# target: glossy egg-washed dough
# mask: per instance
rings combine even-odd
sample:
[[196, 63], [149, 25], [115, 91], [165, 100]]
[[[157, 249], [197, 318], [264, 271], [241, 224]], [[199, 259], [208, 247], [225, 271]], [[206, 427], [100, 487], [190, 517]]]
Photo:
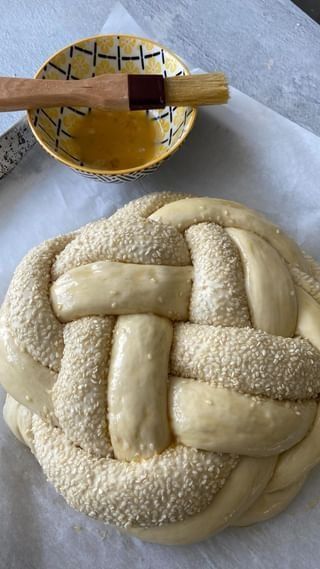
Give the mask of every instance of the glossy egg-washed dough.
[[237, 203], [211, 198], [194, 198], [159, 192], [130, 203], [107, 219], [101, 219], [71, 234], [48, 241], [31, 251], [18, 266], [0, 312], [0, 381], [8, 393], [4, 411], [5, 420], [16, 436], [30, 447], [48, 478], [71, 506], [145, 540], [169, 544], [187, 543], [205, 538], [229, 525], [248, 525], [280, 513], [298, 492], [307, 475], [320, 459], [320, 413], [318, 399], [320, 388], [320, 270], [316, 263], [301, 252], [295, 243], [261, 215]]

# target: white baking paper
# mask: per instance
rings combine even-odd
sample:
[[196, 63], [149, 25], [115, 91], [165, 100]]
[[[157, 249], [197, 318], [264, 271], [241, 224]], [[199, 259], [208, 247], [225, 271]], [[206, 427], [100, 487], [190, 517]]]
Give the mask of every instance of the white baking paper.
[[[293, 236], [304, 249], [320, 260], [320, 139], [232, 88], [230, 104], [200, 111], [194, 131], [178, 153], [155, 173], [139, 181], [120, 185], [105, 184], [86, 179], [57, 163], [36, 146], [0, 184], [0, 302], [2, 300], [16, 265], [30, 248], [45, 239], [70, 230], [102, 216], [108, 216], [118, 207], [132, 199], [153, 191], [171, 190], [238, 200], [263, 212]], [[0, 418], [0, 569], [7, 569], [110, 569], [218, 568], [257, 569], [318, 569], [320, 548], [320, 470], [313, 472], [300, 495], [286, 511], [274, 520], [244, 529], [229, 529], [202, 543], [189, 546], [169, 547], [147, 544], [121, 535], [115, 530], [73, 511], [46, 481], [34, 457], [10, 433]], [[124, 32], [157, 37], [151, 30], [143, 31], [118, 3], [103, 28], [105, 32]]]

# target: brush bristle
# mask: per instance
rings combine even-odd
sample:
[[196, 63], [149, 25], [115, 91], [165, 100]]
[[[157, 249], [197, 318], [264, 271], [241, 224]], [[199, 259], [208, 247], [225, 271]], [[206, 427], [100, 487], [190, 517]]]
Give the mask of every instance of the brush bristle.
[[223, 104], [227, 103], [229, 96], [228, 85], [226, 77], [223, 73], [210, 73], [206, 74], [192, 75], [165, 78], [165, 88], [166, 104], [178, 106], [191, 106]]

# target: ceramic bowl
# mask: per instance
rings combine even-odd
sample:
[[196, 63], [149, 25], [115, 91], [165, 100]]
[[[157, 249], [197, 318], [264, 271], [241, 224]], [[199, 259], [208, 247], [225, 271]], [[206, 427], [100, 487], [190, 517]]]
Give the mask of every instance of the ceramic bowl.
[[[134, 168], [118, 170], [95, 169], [82, 162], [75, 153], [72, 143], [72, 131], [75, 126], [91, 110], [85, 107], [62, 107], [45, 109], [40, 108], [28, 112], [29, 124], [37, 140], [48, 153], [59, 161], [85, 176], [106, 182], [121, 182], [135, 180], [154, 171], [179, 148], [193, 127], [196, 116], [196, 109], [181, 107], [167, 107], [158, 111], [149, 111], [151, 120], [161, 121], [160, 125], [163, 138], [156, 146], [155, 156], [152, 160]], [[151, 40], [130, 35], [100, 35], [78, 41], [57, 52], [44, 63], [35, 75], [36, 78], [66, 80], [87, 78], [106, 73], [144, 73], [161, 74], [165, 76], [176, 76], [190, 74], [188, 68], [173, 52]]]

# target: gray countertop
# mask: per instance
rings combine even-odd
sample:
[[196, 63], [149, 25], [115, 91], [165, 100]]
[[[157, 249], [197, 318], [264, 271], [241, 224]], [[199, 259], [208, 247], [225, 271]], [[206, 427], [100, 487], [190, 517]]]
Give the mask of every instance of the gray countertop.
[[[231, 84], [247, 94], [314, 132], [320, 135], [320, 26], [288, 0], [205, 0], [122, 0], [123, 4], [150, 34], [156, 37], [196, 66], [209, 70], [222, 69], [228, 74]], [[0, 70], [2, 75], [31, 76], [48, 56], [71, 41], [99, 32], [115, 0], [31, 0], [12, 0], [1, 4], [0, 34], [3, 44], [0, 54]], [[17, 113], [0, 115], [0, 132], [4, 130], [17, 120]]]

